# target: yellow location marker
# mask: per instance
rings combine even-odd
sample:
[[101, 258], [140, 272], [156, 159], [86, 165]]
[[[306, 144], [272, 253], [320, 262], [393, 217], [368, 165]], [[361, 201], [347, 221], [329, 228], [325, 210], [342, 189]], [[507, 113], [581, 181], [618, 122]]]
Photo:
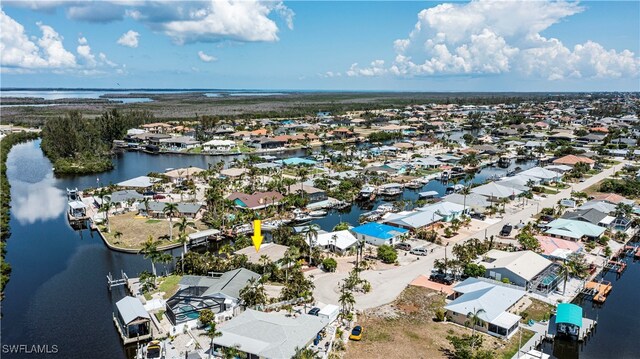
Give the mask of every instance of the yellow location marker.
[[252, 240], [257, 253], [258, 252], [260, 248], [261, 244], [263, 240], [263, 236], [261, 234], [261, 221], [259, 220], [254, 220], [253, 223], [254, 229], [254, 233], [252, 239]]

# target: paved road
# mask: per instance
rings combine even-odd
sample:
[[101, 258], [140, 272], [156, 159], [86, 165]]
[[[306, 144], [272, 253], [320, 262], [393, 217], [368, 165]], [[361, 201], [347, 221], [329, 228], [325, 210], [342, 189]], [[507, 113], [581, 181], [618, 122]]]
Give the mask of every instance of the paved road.
[[[408, 284], [420, 274], [427, 275], [431, 273], [435, 259], [444, 258], [445, 254], [445, 247], [437, 246], [433, 253], [414, 262], [397, 268], [381, 271], [366, 271], [362, 273], [362, 277], [371, 283], [372, 289], [370, 293], [356, 295], [356, 309], [361, 310], [377, 307], [391, 302], [405, 289]], [[578, 183], [567, 189], [561, 191], [557, 194], [550, 195], [540, 201], [529, 201], [528, 205], [520, 209], [509, 206], [506, 214], [502, 220], [486, 228], [486, 233], [488, 237], [492, 235], [497, 236], [504, 224], [509, 223], [517, 224], [522, 220], [525, 224], [542, 208], [555, 206], [560, 199], [569, 198], [572, 191], [581, 191], [610, 176], [616, 171], [621, 169], [625, 162], [623, 162], [587, 179], [583, 182]], [[339, 295], [338, 285], [346, 277], [347, 273], [316, 273], [314, 281], [315, 285], [314, 296], [316, 300], [325, 303], [338, 303]], [[466, 241], [471, 238], [485, 239], [485, 229], [470, 235], [459, 243]], [[451, 256], [451, 245], [446, 249]]]

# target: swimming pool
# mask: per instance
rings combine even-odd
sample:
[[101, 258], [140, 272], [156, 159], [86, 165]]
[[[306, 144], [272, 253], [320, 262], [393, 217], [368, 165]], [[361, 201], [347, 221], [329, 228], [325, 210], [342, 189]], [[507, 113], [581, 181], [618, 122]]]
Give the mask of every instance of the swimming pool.
[[191, 305], [187, 304], [185, 304], [177, 308], [176, 317], [176, 319], [180, 320], [184, 320], [188, 318], [191, 319], [197, 319], [199, 318], [199, 314], [195, 307]]

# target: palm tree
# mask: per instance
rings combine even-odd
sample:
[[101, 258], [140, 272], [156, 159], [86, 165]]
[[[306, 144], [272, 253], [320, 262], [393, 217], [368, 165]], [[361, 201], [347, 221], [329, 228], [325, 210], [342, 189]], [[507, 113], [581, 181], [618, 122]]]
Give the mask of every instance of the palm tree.
[[113, 207], [113, 203], [111, 201], [109, 196], [105, 196], [103, 199], [102, 203], [101, 208], [105, 214], [105, 220], [107, 224], [107, 232], [110, 233], [110, 229], [109, 210]]
[[266, 271], [268, 266], [271, 264], [271, 260], [267, 255], [263, 254], [262, 254], [259, 259], [259, 263], [261, 264], [262, 268], [262, 275], [267, 277], [268, 278]]
[[172, 241], [173, 237], [173, 226], [172, 219], [174, 215], [178, 212], [178, 208], [176, 203], [171, 202], [167, 202], [163, 208], [163, 212], [167, 215], [169, 219], [170, 233], [170, 241]]
[[289, 266], [293, 263], [298, 259], [300, 255], [298, 249], [295, 247], [289, 247], [285, 252], [283, 257], [279, 261], [281, 264], [285, 269], [285, 282], [288, 282], [288, 272]]
[[316, 225], [310, 225], [305, 228], [303, 232], [308, 241], [309, 247], [309, 264], [311, 264], [311, 252], [313, 247], [314, 247], [318, 237], [318, 231]]
[[138, 252], [143, 255], [145, 259], [150, 259], [152, 266], [152, 275], [156, 276], [155, 262], [157, 261], [161, 253], [158, 250], [158, 246], [159, 242], [154, 240], [152, 236], [150, 235], [147, 241], [143, 243], [143, 248]]
[[222, 333], [217, 330], [215, 321], [211, 321], [206, 331], [202, 334], [200, 335], [204, 335], [210, 338], [211, 342], [210, 343], [210, 347], [209, 358], [213, 358], [214, 343], [214, 339], [218, 337], [222, 336]]
[[480, 315], [485, 313], [487, 312], [483, 309], [477, 309], [474, 307], [473, 311], [468, 313], [467, 316], [471, 322], [472, 328], [471, 351], [475, 350], [474, 349], [475, 335], [476, 325], [484, 326], [484, 322], [483, 321], [480, 317]]
[[171, 263], [172, 262], [174, 258], [172, 257], [174, 256], [169, 253], [159, 253], [157, 260], [158, 262], [163, 264], [165, 276], [168, 272], [167, 269], [167, 264]]
[[145, 210], [147, 217], [149, 217], [149, 213], [150, 209], [149, 205], [150, 199], [149, 197], [145, 197], [142, 201], [143, 205], [144, 203]]
[[174, 227], [178, 228], [180, 241], [183, 245], [183, 253], [185, 253], [186, 255], [187, 250], [187, 246], [186, 246], [188, 239], [186, 235], [186, 231], [189, 226], [195, 226], [195, 222], [189, 221], [186, 217], [182, 217], [181, 220], [174, 224], [173, 227]]
[[343, 313], [345, 313], [350, 310], [354, 306], [356, 302], [352, 292], [350, 291], [352, 290], [347, 290], [346, 286], [347, 285], [343, 284], [342, 291], [339, 299], [339, 303], [340, 303], [342, 307]]

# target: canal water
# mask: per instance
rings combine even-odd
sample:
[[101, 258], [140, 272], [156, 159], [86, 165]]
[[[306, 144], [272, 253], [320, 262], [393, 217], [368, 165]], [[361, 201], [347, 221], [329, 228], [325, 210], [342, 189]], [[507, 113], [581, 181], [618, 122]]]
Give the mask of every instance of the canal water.
[[[543, 352], [550, 354], [552, 358], [563, 359], [575, 359], [579, 358], [590, 359], [635, 359], [640, 358], [640, 351], [637, 340], [640, 336], [640, 306], [638, 302], [640, 275], [640, 261], [634, 260], [632, 256], [627, 256], [626, 261], [628, 265], [626, 271], [619, 275], [612, 271], [598, 277], [613, 283], [613, 289], [602, 306], [594, 303], [588, 298], [583, 299], [579, 298], [574, 302], [583, 308], [583, 315], [588, 318], [597, 320], [597, 325], [594, 334], [583, 343], [579, 343], [562, 340], [558, 340], [551, 343], [545, 342], [542, 347]], [[631, 245], [639, 245], [640, 243], [631, 243]]]

